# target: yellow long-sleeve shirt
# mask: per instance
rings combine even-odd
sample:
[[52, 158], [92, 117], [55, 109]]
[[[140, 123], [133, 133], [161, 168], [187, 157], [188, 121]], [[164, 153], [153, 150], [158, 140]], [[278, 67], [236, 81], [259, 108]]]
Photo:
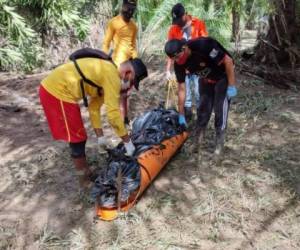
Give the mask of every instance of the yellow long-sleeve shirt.
[[123, 62], [131, 58], [136, 58], [137, 56], [136, 42], [138, 29], [136, 24], [131, 19], [127, 24], [123, 19], [121, 15], [118, 15], [110, 20], [107, 26], [103, 43], [102, 50], [108, 54], [112, 40], [113, 42], [113, 54], [112, 56], [113, 60], [118, 67]]
[[[89, 112], [91, 123], [93, 128], [101, 128], [101, 120], [100, 109], [103, 103], [105, 104], [109, 123], [114, 129], [118, 136], [123, 136], [128, 134], [121, 116], [119, 105], [120, 101], [120, 94], [121, 84], [118, 72], [116, 68], [111, 62], [94, 58], [84, 58], [77, 60], [78, 65], [85, 76], [103, 89], [104, 94], [101, 96], [98, 95], [97, 88], [93, 87], [86, 83], [84, 85], [85, 94], [90, 97], [89, 106]], [[47, 91], [58, 99], [66, 102], [75, 103], [82, 99], [82, 94], [80, 84], [81, 78], [75, 67], [73, 62], [68, 62], [68, 63], [61, 65], [52, 71], [41, 83]]]

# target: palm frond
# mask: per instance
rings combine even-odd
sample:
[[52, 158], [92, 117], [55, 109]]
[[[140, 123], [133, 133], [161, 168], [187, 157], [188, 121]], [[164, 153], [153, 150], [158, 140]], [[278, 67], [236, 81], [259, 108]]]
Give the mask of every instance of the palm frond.
[[17, 63], [21, 63], [23, 59], [22, 53], [19, 50], [16, 46], [8, 46], [6, 47], [0, 48], [0, 68], [4, 70], [11, 68], [12, 64], [12, 62]]
[[[141, 56], [146, 50], [150, 51], [153, 50], [153, 45], [161, 47], [162, 42], [166, 41], [166, 36], [168, 25], [170, 22], [170, 12], [173, 5], [176, 4], [177, 0], [166, 0], [161, 2], [161, 4], [154, 11], [152, 16], [147, 23], [147, 26], [142, 30], [140, 27], [139, 34], [140, 32], [139, 39], [140, 37], [139, 44], [139, 49]], [[145, 5], [141, 5], [140, 9], [137, 11], [142, 11], [138, 14], [142, 16], [143, 10], [147, 9]], [[142, 22], [138, 23], [142, 25]], [[162, 33], [164, 34], [162, 37]]]
[[[10, 37], [10, 39], [14, 40], [21, 44], [22, 44], [23, 41], [27, 40], [36, 36], [36, 34], [31, 28], [26, 25], [26, 22], [24, 18], [17, 13], [15, 8], [7, 5], [0, 5], [1, 19], [1, 25], [6, 26], [5, 30], [3, 27], [2, 29], [6, 35]], [[2, 11], [1, 9], [2, 6]]]

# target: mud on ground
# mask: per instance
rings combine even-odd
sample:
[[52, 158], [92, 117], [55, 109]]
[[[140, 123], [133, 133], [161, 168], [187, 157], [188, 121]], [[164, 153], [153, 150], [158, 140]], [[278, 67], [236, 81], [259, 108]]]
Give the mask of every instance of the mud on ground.
[[[37, 93], [39, 84], [44, 74], [19, 77], [1, 75], [0, 90], [0, 249], [206, 249], [300, 249], [300, 243], [300, 163], [300, 103], [299, 92], [292, 91], [281, 91], [257, 81], [243, 76], [239, 76], [239, 95], [231, 104], [225, 156], [219, 163], [212, 158], [213, 144], [213, 117], [205, 141], [201, 146], [199, 153], [192, 153], [192, 144], [190, 139], [180, 152], [165, 168], [131, 211], [111, 223], [94, 220], [94, 208], [79, 199], [76, 178], [69, 156], [68, 148], [64, 143], [52, 141], [39, 103]], [[160, 67], [152, 62], [150, 76], [139, 93], [133, 93], [131, 100], [131, 117], [161, 103], [166, 95], [166, 88], [161, 70], [154, 70]], [[101, 168], [104, 160], [97, 152], [95, 139], [88, 122], [86, 112], [83, 108], [89, 139], [87, 147], [87, 154], [90, 166]], [[105, 130], [116, 142], [116, 138], [106, 122]]]

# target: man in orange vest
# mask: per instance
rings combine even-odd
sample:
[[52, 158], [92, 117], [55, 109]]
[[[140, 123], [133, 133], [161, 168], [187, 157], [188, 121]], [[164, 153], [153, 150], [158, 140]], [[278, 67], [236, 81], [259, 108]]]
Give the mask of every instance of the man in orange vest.
[[[207, 37], [208, 35], [204, 21], [192, 16], [187, 14], [184, 7], [181, 3], [177, 3], [179, 4], [174, 5], [171, 12], [172, 16], [172, 25], [169, 30], [168, 35], [168, 40], [176, 39], [181, 40], [183, 39], [187, 41], [193, 39], [201, 37]], [[189, 121], [192, 117], [192, 92], [194, 92], [195, 99], [196, 103], [197, 110], [200, 104], [199, 85], [199, 81], [201, 80], [198, 75], [188, 73], [185, 80], [186, 90], [186, 95], [184, 108], [185, 108], [186, 119]], [[173, 61], [169, 58], [167, 59], [166, 74], [167, 80], [170, 80], [172, 77], [170, 72], [171, 66]]]

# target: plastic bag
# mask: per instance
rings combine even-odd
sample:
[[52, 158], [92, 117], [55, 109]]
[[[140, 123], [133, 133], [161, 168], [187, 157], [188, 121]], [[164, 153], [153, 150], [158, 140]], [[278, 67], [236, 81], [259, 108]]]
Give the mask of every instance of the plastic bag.
[[[121, 192], [120, 199], [120, 204], [125, 203], [133, 192], [139, 188], [141, 176], [140, 175], [140, 169], [139, 165], [135, 159], [131, 157], [127, 157], [124, 153], [125, 153], [125, 149], [123, 144], [119, 144], [115, 149], [108, 151], [109, 156], [107, 160], [108, 165], [100, 174], [96, 180], [93, 188], [91, 192], [91, 196], [93, 200], [98, 202], [102, 206], [109, 207], [116, 207], [118, 203], [118, 194], [119, 188]], [[119, 187], [118, 178], [118, 174], [120, 169], [121, 171], [121, 184]]]
[[[186, 129], [179, 125], [178, 120], [178, 112], [172, 109], [159, 108], [145, 113], [133, 121], [131, 139], [136, 148], [134, 157], [129, 157], [125, 156], [125, 149], [122, 143], [115, 148], [108, 151], [107, 165], [99, 175], [91, 192], [92, 199], [97, 202], [100, 206], [108, 208], [116, 208], [119, 203], [125, 203], [130, 198], [131, 194], [138, 190], [140, 185], [141, 177], [140, 167], [136, 159], [141, 153], [149, 149], [154, 145], [159, 145], [163, 141], [183, 132]], [[121, 186], [118, 182], [118, 174], [121, 170]], [[121, 192], [120, 196], [118, 195], [119, 188]], [[120, 202], [117, 198], [120, 197]]]
[[157, 108], [151, 111], [147, 112], [141, 116], [134, 120], [132, 127], [132, 133], [131, 138], [133, 142], [136, 147], [135, 155], [138, 155], [152, 147], [154, 145], [159, 145], [163, 140], [168, 139], [174, 136], [183, 132], [184, 128], [178, 124], [178, 112], [172, 109]]

